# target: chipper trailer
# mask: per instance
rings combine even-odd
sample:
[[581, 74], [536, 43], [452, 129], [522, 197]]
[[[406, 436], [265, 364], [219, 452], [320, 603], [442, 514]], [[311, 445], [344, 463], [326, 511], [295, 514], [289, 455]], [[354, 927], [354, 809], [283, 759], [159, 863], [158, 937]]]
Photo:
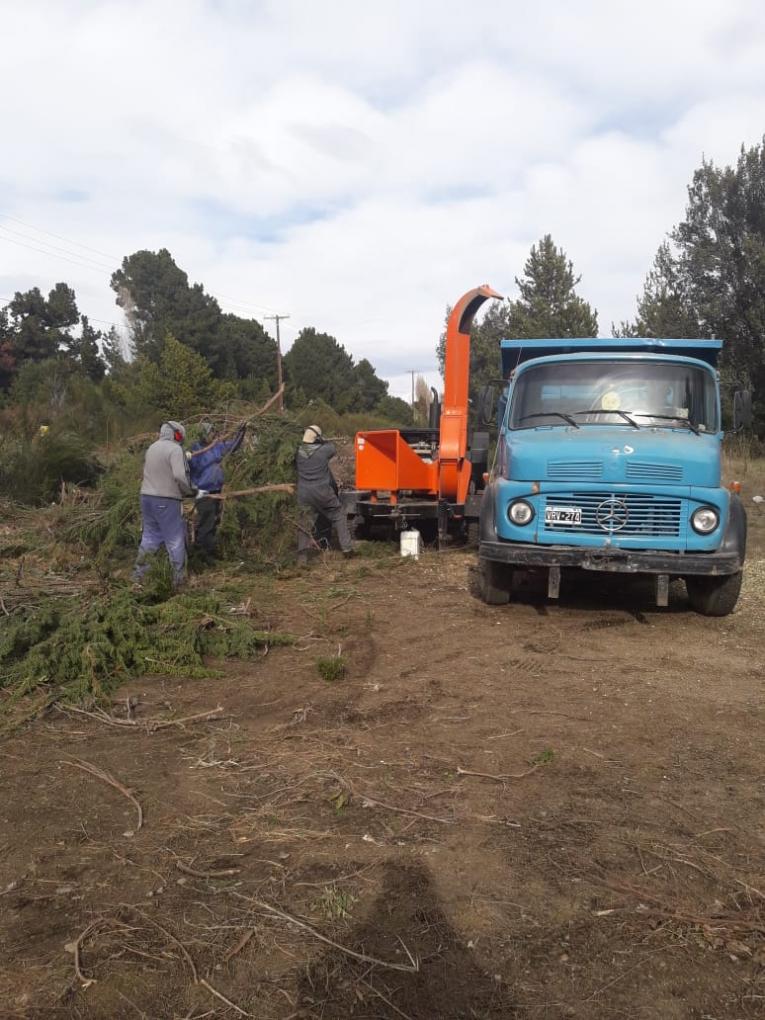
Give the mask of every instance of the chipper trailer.
[[[655, 578], [657, 604], [667, 606], [670, 580], [683, 578], [692, 608], [705, 615], [722, 616], [732, 612], [740, 591], [746, 543], [746, 516], [734, 482], [729, 489], [721, 485], [721, 419], [719, 377], [716, 368], [722, 344], [720, 340], [589, 339], [507, 340], [501, 343], [503, 377], [506, 381], [498, 413], [499, 431], [496, 456], [483, 497], [480, 520], [479, 587], [485, 603], [507, 604], [519, 573], [546, 572], [549, 598], [558, 598], [562, 573], [584, 570], [649, 575]], [[734, 430], [749, 423], [750, 394], [740, 390], [734, 398]]]
[[359, 432], [355, 437], [356, 491], [352, 496], [357, 523], [357, 533], [370, 535], [382, 530], [389, 533], [415, 527], [427, 540], [466, 537], [476, 540], [481, 498], [488, 463], [489, 433], [478, 429], [469, 434], [469, 398], [470, 328], [477, 311], [489, 299], [502, 298], [490, 286], [484, 285], [466, 292], [453, 308], [446, 325], [443, 403], [434, 395], [428, 428], [393, 429]]

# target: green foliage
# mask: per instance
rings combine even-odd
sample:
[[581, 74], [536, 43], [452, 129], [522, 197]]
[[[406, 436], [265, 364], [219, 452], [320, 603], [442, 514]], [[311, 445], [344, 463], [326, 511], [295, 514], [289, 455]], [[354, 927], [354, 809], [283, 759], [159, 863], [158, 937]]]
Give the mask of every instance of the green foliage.
[[[37, 287], [25, 292], [17, 292], [0, 317], [0, 385], [7, 387], [21, 366], [54, 358], [65, 351], [72, 364], [78, 367], [87, 378], [98, 379], [103, 376], [104, 364], [99, 353], [100, 332], [92, 329], [86, 317], [79, 317], [74, 290], [64, 283], [57, 283], [46, 299]], [[81, 327], [78, 335], [75, 329], [79, 323]]]
[[121, 268], [112, 275], [111, 285], [117, 296], [117, 303], [123, 310], [130, 325], [136, 354], [153, 362], [159, 361], [168, 334], [182, 337], [184, 342], [209, 362], [221, 318], [221, 310], [216, 300], [205, 293], [201, 284], [190, 285], [187, 274], [177, 266], [167, 248], [155, 253], [142, 249], [123, 259]]
[[387, 395], [388, 383], [378, 377], [374, 368], [365, 357], [353, 367], [353, 375], [357, 393], [355, 410], [363, 412], [369, 412], [376, 408]]
[[377, 403], [374, 409], [374, 413], [381, 418], [386, 420], [396, 425], [405, 426], [412, 426], [412, 410], [410, 404], [403, 399], [387, 394]]
[[624, 322], [613, 330], [615, 337], [695, 338], [700, 336], [699, 325], [685, 281], [679, 270], [675, 255], [669, 243], [665, 241], [660, 246], [655, 257], [653, 266], [647, 276], [642, 294], [638, 299], [638, 313], [634, 323]]
[[222, 397], [221, 385], [213, 377], [211, 369], [202, 357], [169, 334], [165, 340], [158, 362], [143, 359], [136, 365], [135, 378], [116, 385], [127, 407], [138, 413], [141, 409], [151, 408], [158, 422], [169, 419], [181, 420], [215, 406]]
[[347, 674], [347, 669], [345, 661], [341, 654], [328, 657], [322, 657], [317, 660], [317, 671], [320, 678], [328, 683], [332, 683], [344, 680]]
[[12, 495], [17, 502], [29, 506], [40, 505], [57, 498], [62, 482], [88, 485], [95, 481], [101, 469], [93, 454], [91, 446], [82, 436], [71, 431], [52, 429], [47, 435], [30, 438], [17, 434], [7, 433], [0, 435], [0, 491]]
[[6, 623], [0, 639], [0, 686], [12, 687], [20, 695], [43, 683], [59, 688], [62, 698], [84, 702], [105, 696], [127, 678], [149, 673], [176, 676], [205, 676], [211, 673], [205, 662], [206, 656], [248, 658], [265, 645], [291, 643], [288, 635], [259, 632], [241, 618], [230, 617], [220, 595], [185, 592], [155, 605], [123, 589], [85, 601], [67, 605], [52, 600], [24, 617]]
[[[562, 248], [558, 248], [548, 233], [532, 247], [521, 277], [514, 278], [520, 294], [518, 299], [491, 303], [482, 321], [473, 327], [471, 334], [471, 363], [470, 398], [474, 405], [483, 387], [500, 375], [500, 340], [510, 338], [552, 338], [597, 336], [597, 313], [574, 291], [582, 277], [574, 275], [573, 264]], [[446, 336], [445, 329], [436, 348], [440, 367], [443, 374]]]
[[154, 252], [145, 250], [136, 252], [124, 259], [121, 268], [112, 275], [111, 285], [117, 296], [117, 303], [124, 311], [130, 326], [135, 354], [152, 364], [160, 363], [168, 334], [175, 336], [204, 360], [216, 379], [250, 379], [265, 380], [270, 390], [276, 386], [276, 345], [257, 321], [222, 312], [216, 299], [205, 292], [201, 284], [190, 284], [187, 275], [176, 263], [167, 248]]
[[638, 302], [638, 313], [634, 323], [622, 323], [619, 335], [647, 335], [665, 337], [722, 337], [724, 341], [721, 369], [726, 404], [736, 387], [752, 388], [756, 428], [765, 435], [765, 214], [765, 140], [749, 149], [742, 148], [735, 166], [718, 167], [706, 159], [694, 174], [689, 188], [685, 219], [670, 232], [669, 239], [661, 245]]
[[284, 358], [284, 371], [289, 385], [288, 402], [295, 403], [295, 395], [297, 391], [307, 399], [321, 399], [341, 413], [355, 408], [358, 402], [358, 394], [352, 358], [345, 349], [334, 337], [311, 328], [305, 328], [301, 332]]

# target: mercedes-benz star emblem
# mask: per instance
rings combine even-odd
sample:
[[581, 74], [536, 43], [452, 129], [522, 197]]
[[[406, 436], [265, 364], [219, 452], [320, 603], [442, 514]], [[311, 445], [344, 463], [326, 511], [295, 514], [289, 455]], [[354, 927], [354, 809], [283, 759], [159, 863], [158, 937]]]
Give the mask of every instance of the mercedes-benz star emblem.
[[626, 525], [629, 515], [629, 511], [627, 505], [623, 500], [612, 497], [600, 503], [597, 507], [595, 512], [596, 522], [603, 530], [608, 532], [619, 531]]

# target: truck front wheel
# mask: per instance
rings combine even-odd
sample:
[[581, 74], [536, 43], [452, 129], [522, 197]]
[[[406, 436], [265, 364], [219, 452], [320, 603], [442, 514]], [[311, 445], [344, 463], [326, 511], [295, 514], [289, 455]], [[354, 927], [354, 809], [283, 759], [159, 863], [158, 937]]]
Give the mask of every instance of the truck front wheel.
[[721, 576], [687, 576], [685, 580], [690, 606], [697, 612], [707, 616], [725, 616], [731, 613], [735, 607], [739, 596], [742, 582], [742, 571], [733, 574]]
[[512, 568], [505, 564], [490, 560], [480, 558], [478, 565], [478, 585], [480, 597], [488, 605], [506, 605], [510, 600], [510, 595], [512, 584]]

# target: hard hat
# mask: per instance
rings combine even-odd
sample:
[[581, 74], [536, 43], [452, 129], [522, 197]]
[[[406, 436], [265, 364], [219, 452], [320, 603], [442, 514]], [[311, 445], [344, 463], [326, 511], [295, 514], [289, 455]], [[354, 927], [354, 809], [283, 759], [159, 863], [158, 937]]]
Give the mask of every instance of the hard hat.
[[318, 438], [322, 437], [322, 431], [319, 425], [311, 425], [306, 428], [303, 435], [302, 442], [308, 444], [315, 443]]

